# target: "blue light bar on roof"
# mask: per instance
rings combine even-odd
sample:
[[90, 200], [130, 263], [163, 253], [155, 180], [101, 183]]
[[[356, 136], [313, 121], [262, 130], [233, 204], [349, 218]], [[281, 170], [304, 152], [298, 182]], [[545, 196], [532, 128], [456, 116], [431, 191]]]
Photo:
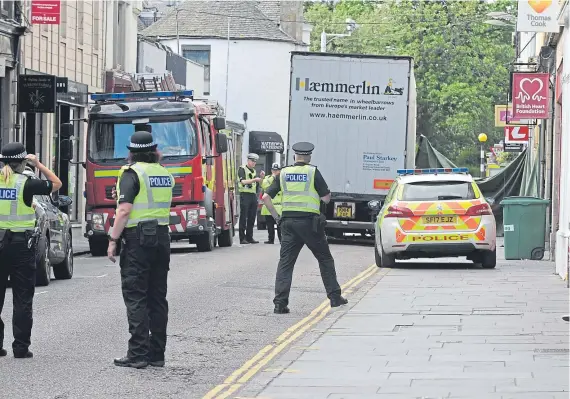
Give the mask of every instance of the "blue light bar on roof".
[[137, 99], [135, 100], [148, 99], [172, 99], [182, 97], [193, 97], [193, 90], [185, 90], [183, 91], [168, 91], [146, 92], [138, 92], [116, 93], [91, 94], [91, 100], [96, 101], [113, 101], [130, 100]]
[[469, 173], [469, 168], [433, 168], [431, 169], [398, 169], [397, 171], [398, 175], [420, 175], [424, 174], [457, 173]]

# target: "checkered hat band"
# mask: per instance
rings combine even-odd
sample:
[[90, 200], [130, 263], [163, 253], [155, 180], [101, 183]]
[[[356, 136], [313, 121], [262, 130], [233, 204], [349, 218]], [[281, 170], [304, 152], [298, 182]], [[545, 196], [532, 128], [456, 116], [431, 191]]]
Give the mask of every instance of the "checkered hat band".
[[295, 151], [296, 154], [301, 155], [311, 155], [312, 153], [312, 151]]
[[23, 159], [27, 156], [27, 152], [25, 151], [21, 153], [16, 155], [1, 155], [0, 153], [0, 157], [7, 159]]
[[146, 148], [151, 147], [156, 145], [154, 141], [150, 143], [138, 144], [140, 143], [134, 143], [130, 142], [129, 146], [135, 148]]

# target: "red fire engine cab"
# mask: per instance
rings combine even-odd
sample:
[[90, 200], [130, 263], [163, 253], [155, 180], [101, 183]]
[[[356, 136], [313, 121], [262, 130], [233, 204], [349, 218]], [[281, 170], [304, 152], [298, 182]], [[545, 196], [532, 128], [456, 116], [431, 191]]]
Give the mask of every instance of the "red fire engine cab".
[[232, 245], [236, 220], [235, 175], [235, 153], [232, 137], [225, 132], [225, 119], [219, 107], [205, 101], [193, 100], [193, 90], [179, 91], [164, 91], [92, 94], [91, 98], [94, 103], [89, 112], [88, 125], [86, 171], [86, 230], [84, 235], [88, 238], [91, 255], [102, 256], [106, 254], [108, 243], [107, 235], [114, 221], [116, 202], [112, 195], [120, 168], [127, 163], [127, 145], [138, 124], [150, 124], [154, 139], [162, 156], [161, 164], [166, 167], [175, 178], [170, 216], [170, 232], [172, 240], [188, 239], [190, 243], [196, 244], [199, 251], [211, 251], [217, 243], [220, 247], [228, 247]]

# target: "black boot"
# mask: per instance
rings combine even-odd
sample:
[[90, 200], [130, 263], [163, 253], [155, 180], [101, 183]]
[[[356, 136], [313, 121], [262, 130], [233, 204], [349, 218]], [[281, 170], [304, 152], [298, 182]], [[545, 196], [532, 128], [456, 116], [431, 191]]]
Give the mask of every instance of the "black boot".
[[23, 359], [26, 358], [33, 358], [33, 354], [32, 352], [28, 350], [27, 352], [14, 352], [14, 357], [17, 358]]
[[269, 240], [267, 241], [263, 242], [266, 244], [274, 244], [274, 240]]
[[5, 349], [1, 348], [0, 349], [0, 357], [8, 356], [7, 355], [7, 351]]
[[339, 296], [332, 297], [330, 300], [330, 306], [333, 307], [338, 307], [342, 305], [344, 305], [348, 303], [348, 300], [343, 297], [339, 295]]
[[135, 368], [139, 369], [147, 367], [149, 363], [145, 360], [137, 359], [130, 358], [126, 356], [122, 358], [118, 358], [114, 359], [114, 363], [116, 366], [123, 367], [128, 367]]
[[286, 306], [278, 305], [276, 305], [274, 309], [274, 313], [277, 314], [286, 314], [290, 313], [290, 309]]

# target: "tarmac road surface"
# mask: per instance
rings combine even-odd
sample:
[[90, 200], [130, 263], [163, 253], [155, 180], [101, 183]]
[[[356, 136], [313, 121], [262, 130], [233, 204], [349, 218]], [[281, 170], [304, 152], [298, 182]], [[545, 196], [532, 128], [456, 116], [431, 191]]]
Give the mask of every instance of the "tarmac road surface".
[[[113, 358], [125, 355], [129, 336], [125, 309], [120, 288], [119, 267], [107, 259], [81, 255], [75, 259], [75, 274], [72, 280], [53, 280], [48, 287], [37, 287], [34, 305], [34, 325], [31, 349], [34, 353], [34, 359], [13, 359], [11, 351], [11, 328], [12, 296], [9, 288], [2, 314], [6, 325], [5, 347], [9, 352], [8, 356], [0, 359], [0, 398], [22, 399], [142, 398], [201, 398], [267, 345], [271, 344], [285, 331], [307, 316], [326, 299], [316, 261], [308, 249], [303, 250], [297, 262], [290, 301], [291, 315], [274, 315], [272, 301], [279, 246], [261, 244], [216, 249], [210, 253], [199, 253], [189, 245], [173, 244], [168, 296], [170, 307], [166, 367], [140, 370], [120, 368], [113, 365]], [[359, 245], [332, 245], [340, 284], [345, 283], [369, 268], [374, 262], [372, 247]], [[256, 231], [256, 238], [261, 241], [266, 240], [266, 231]]]

